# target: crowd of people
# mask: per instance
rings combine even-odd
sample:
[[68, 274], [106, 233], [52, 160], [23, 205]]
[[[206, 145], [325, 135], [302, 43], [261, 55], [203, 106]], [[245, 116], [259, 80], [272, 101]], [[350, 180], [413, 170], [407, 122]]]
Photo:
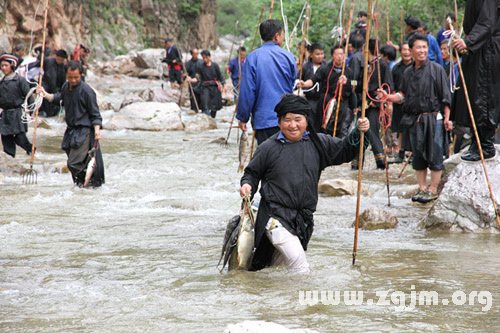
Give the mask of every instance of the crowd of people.
[[[27, 54], [25, 45], [21, 43], [15, 46], [11, 53], [0, 54], [0, 65], [3, 76], [0, 80], [0, 132], [4, 152], [12, 157], [16, 156], [16, 145], [20, 146], [29, 156], [34, 150], [26, 135], [28, 124], [33, 116], [33, 112], [38, 111], [40, 116], [48, 117], [57, 116], [64, 107], [64, 116], [67, 126], [61, 147], [66, 153], [68, 157], [68, 167], [72, 175], [74, 183], [79, 186], [83, 186], [89, 150], [101, 139], [100, 130], [102, 121], [94, 90], [84, 82], [87, 68], [87, 60], [90, 50], [81, 44], [77, 44], [70, 58], [65, 49], [52, 50], [48, 47], [37, 46], [33, 48], [33, 54]], [[101, 168], [101, 172], [92, 178], [92, 186], [100, 186], [104, 181], [104, 174]], [[36, 104], [37, 95], [42, 97], [40, 105]], [[38, 107], [31, 108], [27, 105], [34, 105]], [[102, 159], [99, 150], [96, 154]]]

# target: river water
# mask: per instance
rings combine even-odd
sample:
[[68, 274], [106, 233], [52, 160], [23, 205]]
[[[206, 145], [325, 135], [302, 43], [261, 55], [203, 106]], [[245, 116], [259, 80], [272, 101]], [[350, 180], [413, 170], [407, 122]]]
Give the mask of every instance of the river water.
[[[0, 188], [0, 332], [222, 332], [227, 325], [245, 320], [263, 320], [276, 322], [291, 328], [308, 328], [323, 332], [500, 332], [500, 258], [500, 239], [498, 235], [432, 234], [416, 227], [427, 209], [411, 203], [409, 199], [392, 198], [390, 211], [398, 216], [400, 223], [397, 229], [384, 231], [361, 231], [356, 266], [351, 265], [355, 196], [335, 198], [321, 197], [316, 215], [316, 227], [307, 254], [312, 270], [308, 276], [292, 276], [282, 268], [272, 268], [257, 272], [219, 272], [216, 268], [227, 220], [239, 210], [236, 132], [227, 148], [209, 141], [226, 135], [227, 123], [219, 123], [219, 129], [201, 133], [170, 132], [104, 131], [103, 151], [106, 169], [106, 183], [102, 188], [90, 190], [73, 187], [69, 174], [49, 173], [48, 164], [66, 159], [59, 149], [60, 136], [42, 138], [35, 167], [39, 172], [37, 185], [22, 185], [19, 176], [6, 177]], [[303, 304], [299, 301], [300, 291], [364, 291], [365, 302], [359, 305]], [[362, 208], [387, 205], [382, 174], [368, 169], [365, 176], [370, 195], [362, 196]], [[486, 305], [480, 305], [477, 298], [461, 306], [452, 304], [452, 294], [464, 292], [468, 295], [474, 291], [489, 291], [493, 300], [482, 299]], [[437, 291], [440, 305], [419, 305], [411, 307], [411, 292]], [[368, 297], [377, 302], [376, 294], [386, 291], [396, 302], [405, 292], [407, 308], [394, 304], [368, 304]], [[322, 178], [355, 178], [348, 165], [327, 169]], [[441, 298], [449, 298], [450, 305], [442, 305]], [[231, 111], [226, 110], [221, 114], [228, 120]]]

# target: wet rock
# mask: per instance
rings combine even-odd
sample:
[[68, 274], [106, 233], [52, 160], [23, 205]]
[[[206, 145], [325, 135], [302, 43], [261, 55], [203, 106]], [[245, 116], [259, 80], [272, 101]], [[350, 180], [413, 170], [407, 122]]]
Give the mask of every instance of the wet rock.
[[349, 195], [353, 195], [357, 193], [357, 182], [353, 180], [339, 179], [330, 179], [332, 180], [327, 180], [319, 182], [319, 193], [325, 196], [335, 197], [340, 196]]
[[66, 174], [69, 173], [69, 170], [67, 166], [67, 162], [62, 161], [62, 162], [55, 163], [53, 164], [49, 167], [49, 171], [52, 173]]
[[145, 69], [140, 72], [139, 72], [137, 76], [140, 78], [147, 79], [158, 79], [160, 78], [160, 74], [158, 70], [157, 69], [149, 68], [147, 69]]
[[143, 49], [145, 50], [138, 51], [132, 59], [136, 66], [140, 68], [148, 68], [157, 69], [165, 55], [165, 49]]
[[[460, 162], [453, 171], [449, 174], [438, 199], [430, 210], [427, 215], [421, 222], [421, 226], [427, 229], [434, 229], [464, 232], [494, 232], [499, 230], [496, 224], [493, 206], [481, 163]], [[497, 204], [500, 208], [500, 146], [497, 146], [497, 155], [495, 159], [486, 162], [487, 170]]]
[[112, 116], [108, 123], [105, 124], [105, 128], [113, 130], [126, 129], [139, 130], [158, 131], [183, 130], [184, 126], [181, 120], [180, 113], [180, 109], [176, 103], [138, 102], [128, 105]]
[[391, 184], [390, 188], [391, 192], [391, 197], [396, 197], [404, 199], [411, 199], [411, 197], [415, 195], [418, 191], [418, 186], [416, 185], [395, 185]]
[[121, 109], [128, 105], [135, 103], [142, 102], [154, 102], [167, 103], [171, 102], [173, 103], [177, 103], [179, 98], [179, 89], [164, 89], [157, 87], [155, 88], [149, 88], [145, 90], [139, 91], [133, 91], [126, 95], [120, 106], [120, 110]]
[[52, 129], [52, 126], [44, 119], [40, 119], [39, 117], [38, 121], [37, 128]]
[[363, 211], [360, 216], [359, 226], [361, 229], [368, 230], [389, 229], [393, 229], [397, 226], [398, 222], [397, 218], [393, 215], [387, 211], [379, 208], [371, 207]]
[[214, 119], [209, 116], [205, 114], [197, 114], [193, 116], [188, 116], [183, 118], [183, 122], [185, 127], [185, 130], [189, 132], [199, 132], [218, 128]]
[[22, 173], [26, 170], [24, 166], [17, 160], [2, 151], [1, 153], [0, 151], [0, 173], [7, 175], [17, 174], [21, 174]]
[[224, 331], [224, 333], [319, 333], [313, 330], [307, 329], [290, 329], [278, 324], [270, 322], [262, 321], [244, 321], [240, 323], [228, 325]]

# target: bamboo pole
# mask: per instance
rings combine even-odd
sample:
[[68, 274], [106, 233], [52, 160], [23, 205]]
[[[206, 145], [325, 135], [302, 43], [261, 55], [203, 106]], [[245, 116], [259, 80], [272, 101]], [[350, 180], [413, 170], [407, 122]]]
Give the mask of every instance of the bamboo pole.
[[[307, 0], [306, 3], [306, 7], [304, 20], [302, 32], [302, 39], [300, 48], [299, 67], [299, 79], [302, 80], [303, 69], [304, 59], [305, 61], [306, 48], [305, 44], [307, 40], [309, 21], [310, 12], [309, 1]], [[300, 95], [301, 89], [300, 85], [297, 92], [297, 95]]]
[[400, 44], [402, 45], [404, 41], [404, 33], [403, 16], [403, 10], [404, 9], [400, 8]]
[[[381, 126], [382, 132], [382, 139], [384, 155], [385, 177], [386, 186], [387, 192], [388, 204], [389, 208], [391, 206], [390, 199], [390, 187], [389, 172], [389, 168], [387, 156], [386, 131], [385, 126]], [[379, 89], [382, 89], [381, 72], [380, 66], [379, 43], [380, 38], [379, 37], [379, 23], [376, 17], [376, 14], [374, 14], [375, 24], [375, 34], [376, 42], [375, 51], [377, 55], [377, 59], [376, 60], [377, 64], [378, 84]], [[379, 113], [384, 111], [383, 101], [381, 101], [379, 108]], [[378, 0], [375, 0], [375, 8], [377, 8]], [[381, 135], [378, 132], [377, 135]]]
[[386, 34], [387, 42], [391, 41], [390, 34], [390, 21], [389, 4], [389, 0], [387, 0], [385, 1], [386, 17]]
[[[352, 20], [354, 5], [352, 1], [350, 5], [349, 17], [347, 25], [347, 35], [345, 43], [344, 52], [344, 58], [342, 66], [341, 75], [342, 76], [344, 75], [345, 71], [347, 57], [349, 40], [350, 38], [350, 29]], [[337, 136], [336, 135], [337, 126], [338, 122], [338, 118], [342, 96], [343, 85], [340, 85], [338, 95], [338, 100], [337, 102], [335, 116], [333, 132], [333, 137]], [[332, 65], [333, 67], [333, 62]]]
[[[354, 241], [352, 257], [352, 264], [354, 265], [356, 260], [358, 240], [360, 207], [362, 186], [362, 177], [364, 145], [364, 132], [360, 131], [359, 155], [358, 170], [358, 185], [357, 190], [356, 213], [355, 226]], [[367, 13], [368, 13], [367, 20], [367, 24], [363, 54], [364, 58], [363, 77], [363, 89], [361, 113], [361, 117], [364, 118], [365, 116], [367, 105], [368, 81], [368, 41], [370, 37], [372, 13], [372, 0], [368, 0]]]
[[[23, 175], [23, 179], [29, 180], [25, 183], [29, 183], [34, 180], [35, 184], [37, 181], [36, 177], [36, 172], [33, 168], [33, 164], [35, 159], [36, 149], [36, 144], [37, 138], [36, 134], [38, 125], [38, 121], [39, 111], [40, 106], [38, 104], [35, 110], [34, 127], [31, 156], [30, 157], [30, 169]], [[44, 18], [42, 40], [42, 45], [40, 63], [40, 74], [38, 80], [38, 86], [41, 87], [43, 78], [44, 70], [45, 50], [47, 27], [47, 20], [49, 5], [48, 0], [45, 0], [44, 9]]]
[[271, 1], [269, 12], [269, 19], [272, 19], [274, 6], [275, 2], [276, 1], [272, 0]]

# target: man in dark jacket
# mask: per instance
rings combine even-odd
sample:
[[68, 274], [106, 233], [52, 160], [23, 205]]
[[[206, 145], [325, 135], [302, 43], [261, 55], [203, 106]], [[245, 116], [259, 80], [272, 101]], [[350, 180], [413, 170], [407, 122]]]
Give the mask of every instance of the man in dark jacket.
[[167, 63], [169, 71], [169, 80], [171, 84], [176, 84], [180, 85], [182, 82], [182, 58], [181, 54], [178, 49], [174, 44], [172, 38], [166, 38], [165, 42], [166, 56], [162, 61]]
[[[28, 82], [23, 78], [18, 75], [15, 71], [18, 63], [18, 59], [15, 55], [5, 54], [0, 57], [0, 68], [4, 75], [0, 82], [0, 132], [4, 152], [9, 155], [15, 158], [16, 150], [16, 144], [23, 148], [30, 155], [32, 151], [32, 146], [26, 136], [27, 128], [27, 123], [23, 123], [22, 118], [22, 105], [30, 90]], [[31, 98], [30, 103], [33, 103]]]
[[[70, 61], [67, 70], [67, 82], [59, 93], [54, 94], [50, 94], [41, 89], [38, 91], [49, 101], [58, 105], [62, 102], [62, 104], [65, 108], [65, 119], [67, 126], [63, 139], [61, 147], [66, 153], [68, 157], [67, 165], [72, 175], [74, 183], [79, 186], [83, 185], [85, 175], [88, 152], [95, 142], [101, 139], [101, 132], [102, 118], [98, 106], [95, 92], [89, 85], [81, 80], [82, 73], [80, 64], [75, 61]], [[104, 183], [104, 171], [101, 169], [102, 174], [94, 174], [92, 186], [96, 187]], [[101, 159], [100, 155], [100, 150], [97, 150], [98, 154], [96, 158]]]
[[[359, 130], [365, 132], [370, 128], [367, 118], [358, 120], [358, 129], [354, 130], [343, 140], [322, 134], [317, 134], [311, 124], [309, 116], [312, 110], [304, 98], [291, 94], [283, 95], [275, 110], [278, 117], [280, 131], [272, 136], [258, 147], [254, 157], [246, 168], [241, 181], [240, 196], [255, 195], [261, 181], [261, 199], [255, 229], [255, 254], [253, 258], [251, 270], [257, 270], [283, 261], [292, 272], [309, 273], [309, 265], [304, 254], [313, 230], [313, 216], [318, 200], [318, 183], [322, 170], [328, 166], [350, 162], [359, 151]], [[273, 260], [274, 249], [278, 252]]]
[[[465, 36], [464, 40], [459, 38], [453, 41], [453, 45], [462, 55], [462, 66], [469, 97], [485, 160], [493, 158], [496, 153], [494, 142], [495, 132], [500, 119], [500, 2], [496, 0], [467, 0], [463, 24]], [[452, 117], [456, 122], [456, 124], [471, 127], [470, 117], [468, 111], [463, 88], [459, 88], [454, 95], [454, 111]], [[462, 156], [463, 161], [479, 161], [480, 159], [477, 143], [473, 135], [473, 141], [467, 153]], [[459, 86], [464, 85], [460, 79]]]
[[[66, 80], [65, 68], [67, 60], [68, 55], [66, 51], [61, 49], [56, 51], [56, 55], [55, 58], [46, 58], [44, 62], [44, 73], [43, 77], [42, 84], [46, 92], [51, 93], [55, 93], [60, 92], [61, 89]], [[57, 115], [59, 110], [59, 105], [54, 105], [45, 100], [40, 109], [43, 115], [50, 117]]]

